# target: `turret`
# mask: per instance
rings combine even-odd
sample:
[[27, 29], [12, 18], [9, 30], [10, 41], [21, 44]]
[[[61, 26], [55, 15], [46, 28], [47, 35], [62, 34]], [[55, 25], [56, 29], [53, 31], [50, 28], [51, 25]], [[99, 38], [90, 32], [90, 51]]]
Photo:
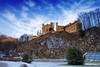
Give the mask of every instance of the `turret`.
[[44, 27], [44, 24], [42, 24], [42, 27]]
[[51, 26], [53, 29], [53, 22], [51, 22]]
[[44, 24], [42, 24], [42, 33], [46, 32], [45, 31]]
[[56, 32], [58, 29], [58, 22], [56, 22]]

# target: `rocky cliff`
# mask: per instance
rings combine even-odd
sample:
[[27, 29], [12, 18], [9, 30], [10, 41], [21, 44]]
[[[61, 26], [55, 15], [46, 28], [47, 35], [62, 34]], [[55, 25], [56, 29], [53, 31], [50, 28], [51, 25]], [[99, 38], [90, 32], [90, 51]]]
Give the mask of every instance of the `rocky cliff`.
[[70, 46], [76, 46], [80, 48], [83, 52], [83, 53], [89, 51], [100, 51], [100, 28], [94, 27], [95, 28], [91, 28], [85, 31], [83, 32], [85, 32], [85, 36], [83, 37], [80, 36], [79, 33], [70, 33], [63, 31], [57, 32], [53, 34], [54, 33], [48, 33], [37, 38], [26, 43], [21, 44], [18, 48], [18, 52], [24, 52], [29, 54], [34, 58], [64, 58], [66, 53], [66, 49]]

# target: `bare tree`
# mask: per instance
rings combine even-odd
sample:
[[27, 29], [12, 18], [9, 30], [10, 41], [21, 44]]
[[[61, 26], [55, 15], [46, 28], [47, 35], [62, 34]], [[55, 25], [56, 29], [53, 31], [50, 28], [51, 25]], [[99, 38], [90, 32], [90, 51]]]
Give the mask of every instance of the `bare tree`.
[[88, 12], [84, 12], [79, 14], [79, 19], [82, 23], [83, 28], [82, 26], [83, 31], [84, 30], [95, 26], [97, 27], [100, 27], [100, 9], [96, 9], [96, 10]]
[[23, 36], [20, 36], [19, 40], [23, 42], [25, 42], [29, 41], [29, 35], [25, 34], [21, 35]]

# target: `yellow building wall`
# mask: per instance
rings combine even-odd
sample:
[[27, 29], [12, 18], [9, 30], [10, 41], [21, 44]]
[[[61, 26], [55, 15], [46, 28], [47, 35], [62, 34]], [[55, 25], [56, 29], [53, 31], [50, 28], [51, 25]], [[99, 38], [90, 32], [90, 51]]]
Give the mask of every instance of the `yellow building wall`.
[[64, 31], [64, 27], [59, 27], [58, 25], [57, 31]]
[[80, 24], [80, 22], [78, 20], [77, 22], [69, 26], [67, 26], [65, 27], [65, 31], [70, 32], [68, 33], [77, 32], [79, 31], [78, 24]]
[[49, 24], [46, 25], [42, 24], [42, 34], [49, 32], [50, 32], [49, 29], [52, 28], [53, 28], [53, 23]]
[[[75, 21], [74, 23], [64, 26], [59, 26], [57, 22], [56, 25], [56, 31], [55, 31], [54, 30], [50, 31], [48, 30], [51, 28], [53, 28], [53, 23], [49, 24], [46, 25], [42, 24], [42, 34], [37, 36], [34, 36], [30, 37], [30, 40], [32, 40], [36, 38], [42, 36], [40, 35], [44, 35], [44, 34], [49, 32], [53, 33], [57, 33], [55, 32], [57, 31], [65, 31], [70, 33], [74, 32], [78, 32], [81, 28], [80, 29], [78, 25], [81, 24], [80, 21]], [[79, 26], [81, 27], [83, 26]]]
[[56, 22], [56, 31], [64, 31], [64, 26], [60, 26], [59, 27], [58, 22]]
[[31, 35], [30, 40], [32, 40], [36, 38], [38, 37], [36, 36], [32, 36]]
[[51, 33], [56, 33], [56, 31], [52, 30]]

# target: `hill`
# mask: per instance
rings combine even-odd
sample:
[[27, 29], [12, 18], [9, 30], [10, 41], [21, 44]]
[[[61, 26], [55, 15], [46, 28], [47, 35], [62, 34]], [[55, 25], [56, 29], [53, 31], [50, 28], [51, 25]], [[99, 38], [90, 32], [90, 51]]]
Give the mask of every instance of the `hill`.
[[17, 39], [10, 37], [9, 37], [5, 35], [0, 35], [0, 51], [1, 51], [7, 55], [12, 54], [10, 53], [14, 54], [15, 51], [17, 47], [18, 42], [17, 44], [18, 40]]
[[48, 33], [37, 38], [28, 42], [21, 44], [18, 48], [18, 52], [22, 52], [27, 53], [33, 57], [34, 58], [64, 58], [66, 53], [66, 49], [70, 46], [76, 46], [80, 48], [83, 52], [84, 53], [88, 51], [100, 51], [100, 28], [94, 27], [89, 29], [85, 31], [83, 32], [85, 32], [85, 36], [83, 37], [80, 36], [78, 31], [78, 33], [70, 33], [63, 31], [58, 32], [54, 33]]
[[0, 42], [16, 42], [17, 40], [17, 39], [10, 37], [9, 37], [5, 35], [0, 35]]

